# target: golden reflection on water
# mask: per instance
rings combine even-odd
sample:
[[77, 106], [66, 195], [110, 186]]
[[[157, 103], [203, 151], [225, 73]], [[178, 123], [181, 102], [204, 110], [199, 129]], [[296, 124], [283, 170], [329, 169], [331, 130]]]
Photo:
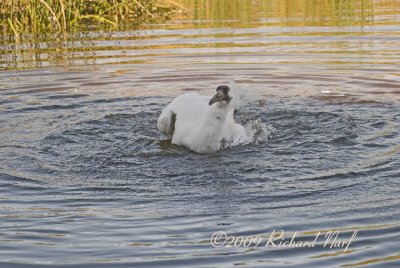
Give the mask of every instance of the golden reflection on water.
[[354, 267], [363, 266], [371, 264], [383, 263], [397, 261], [395, 260], [400, 260], [400, 254], [397, 254], [393, 255], [385, 257], [372, 258], [365, 261], [349, 264], [342, 265], [341, 267]]
[[400, 1], [396, 0], [346, 0], [342, 1], [328, 0], [252, 0], [222, 0], [218, 1], [208, 0], [179, 0], [179, 2], [190, 10], [189, 16], [190, 20], [196, 21], [198, 26], [203, 28], [205, 23], [211, 27], [230, 25], [236, 21], [238, 26], [247, 27], [255, 23], [267, 25], [292, 26], [340, 26], [389, 24], [399, 20], [400, 6]]

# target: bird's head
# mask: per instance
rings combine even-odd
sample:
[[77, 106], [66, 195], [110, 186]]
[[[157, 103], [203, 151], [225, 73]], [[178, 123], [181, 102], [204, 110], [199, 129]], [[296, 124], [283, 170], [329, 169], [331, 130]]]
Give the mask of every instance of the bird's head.
[[221, 85], [217, 87], [216, 91], [217, 93], [210, 99], [209, 104], [210, 105], [211, 105], [217, 102], [223, 103], [224, 101], [227, 105], [233, 98], [233, 96], [231, 90], [228, 86], [224, 85]]

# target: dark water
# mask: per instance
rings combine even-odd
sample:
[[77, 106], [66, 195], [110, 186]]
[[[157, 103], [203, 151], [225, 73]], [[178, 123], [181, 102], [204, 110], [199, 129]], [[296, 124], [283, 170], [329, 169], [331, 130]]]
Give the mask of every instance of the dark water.
[[[400, 267], [400, 203], [399, 199], [400, 155], [400, 60], [398, 16], [384, 22], [362, 26], [298, 26], [282, 27], [263, 25], [258, 18], [250, 28], [229, 28], [229, 20], [221, 27], [191, 28], [189, 23], [152, 26], [147, 30], [117, 33], [99, 33], [88, 36], [94, 40], [74, 48], [76, 53], [85, 48], [91, 56], [84, 59], [66, 54], [64, 58], [56, 51], [39, 51], [33, 60], [24, 61], [30, 50], [4, 52], [0, 84], [0, 267], [40, 267], [56, 265], [60, 267], [291, 267]], [[173, 145], [159, 134], [156, 127], [157, 117], [174, 96], [193, 90], [210, 96], [217, 85], [234, 81], [249, 94], [258, 96], [258, 100], [234, 114], [241, 124], [257, 119], [266, 124], [268, 132], [258, 135], [254, 143], [230, 148], [211, 154], [196, 154], [182, 147]], [[264, 247], [273, 230], [284, 230], [288, 241], [296, 231], [298, 241], [312, 240], [322, 231], [314, 248]], [[211, 246], [211, 236], [218, 231], [234, 237], [262, 237], [262, 243], [257, 246]], [[358, 234], [347, 249], [323, 247], [328, 230], [338, 231], [341, 240], [349, 239], [356, 229]], [[396, 6], [387, 6], [392, 12]]]

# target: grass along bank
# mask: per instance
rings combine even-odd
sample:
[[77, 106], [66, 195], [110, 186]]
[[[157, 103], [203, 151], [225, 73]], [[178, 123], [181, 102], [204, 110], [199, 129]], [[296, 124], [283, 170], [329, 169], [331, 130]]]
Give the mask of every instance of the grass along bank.
[[9, 36], [19, 42], [24, 35], [35, 35], [47, 33], [63, 34], [64, 36], [69, 32], [79, 31], [96, 28], [98, 29], [117, 28], [129, 25], [139, 25], [145, 21], [148, 22], [168, 19], [170, 15], [178, 9], [184, 9], [181, 5], [171, 0], [77, 0], [73, 1], [63, 0], [2, 0], [0, 3], [0, 34], [3, 36]]

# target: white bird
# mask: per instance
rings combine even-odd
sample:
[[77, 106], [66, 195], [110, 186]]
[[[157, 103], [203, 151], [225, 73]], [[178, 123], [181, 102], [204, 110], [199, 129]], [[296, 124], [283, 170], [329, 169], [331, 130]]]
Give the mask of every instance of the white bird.
[[160, 132], [172, 138], [172, 143], [185, 146], [194, 151], [200, 153], [209, 153], [221, 149], [221, 142], [226, 141], [233, 145], [244, 143], [251, 141], [253, 135], [247, 135], [246, 130], [242, 125], [235, 123], [233, 116], [234, 111], [240, 104], [240, 92], [234, 92], [226, 85], [217, 86], [217, 92], [212, 98], [195, 93], [187, 93], [177, 97], [163, 110], [157, 121], [157, 126]]

